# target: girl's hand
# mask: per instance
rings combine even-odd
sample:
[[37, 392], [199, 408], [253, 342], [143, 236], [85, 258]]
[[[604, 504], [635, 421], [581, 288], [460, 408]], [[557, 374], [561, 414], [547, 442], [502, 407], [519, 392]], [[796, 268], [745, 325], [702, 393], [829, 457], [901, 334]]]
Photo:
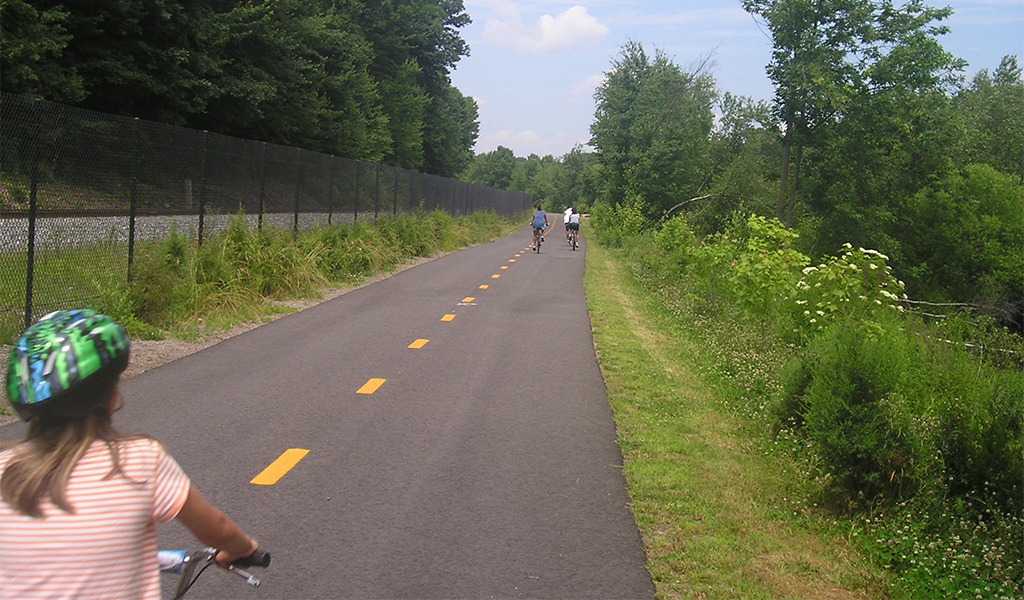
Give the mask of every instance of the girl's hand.
[[241, 554], [234, 554], [223, 550], [219, 550], [215, 558], [216, 563], [223, 568], [227, 568], [228, 564], [234, 561], [251, 556], [259, 547], [257, 542], [253, 538], [248, 538], [250, 546], [249, 550]]

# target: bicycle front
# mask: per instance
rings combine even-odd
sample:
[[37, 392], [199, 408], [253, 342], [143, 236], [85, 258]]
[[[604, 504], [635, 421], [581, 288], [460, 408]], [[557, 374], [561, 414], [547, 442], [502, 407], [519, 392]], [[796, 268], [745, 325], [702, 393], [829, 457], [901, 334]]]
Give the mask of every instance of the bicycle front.
[[158, 552], [158, 561], [161, 572], [179, 575], [178, 583], [172, 599], [177, 600], [183, 597], [192, 587], [202, 573], [212, 565], [234, 574], [244, 579], [249, 586], [258, 587], [262, 582], [242, 567], [258, 567], [265, 568], [269, 566], [272, 557], [268, 552], [258, 549], [250, 556], [231, 563], [224, 569], [214, 561], [218, 551], [214, 548], [209, 547], [189, 554], [183, 550]]

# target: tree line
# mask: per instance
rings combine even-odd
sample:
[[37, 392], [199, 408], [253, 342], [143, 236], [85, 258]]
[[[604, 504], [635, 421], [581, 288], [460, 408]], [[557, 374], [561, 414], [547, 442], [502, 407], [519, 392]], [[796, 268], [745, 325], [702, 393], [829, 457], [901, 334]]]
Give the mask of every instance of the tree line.
[[471, 21], [460, 0], [125, 0], [113, 3], [88, 0], [3, 0], [0, 7], [3, 41], [0, 51], [0, 89], [82, 108], [290, 146], [449, 177], [461, 172], [470, 163], [478, 129], [477, 103], [451, 85], [450, 70], [470, 51], [458, 30]]
[[472, 182], [529, 192], [553, 211], [569, 205], [643, 216], [638, 226], [657, 230], [667, 217], [684, 216], [700, 238], [727, 231], [737, 212], [772, 217], [797, 234], [796, 248], [811, 257], [834, 253], [845, 244], [884, 251], [913, 300], [980, 306], [1020, 331], [1024, 328], [1024, 84], [1017, 56], [1005, 56], [992, 72], [986, 68], [966, 78], [963, 61], [946, 52], [937, 41], [951, 9], [932, 9], [915, 0], [901, 7], [867, 0], [744, 0], [744, 7], [764, 24], [775, 48], [767, 72], [777, 91], [770, 102], [757, 101], [718, 90], [710, 56], [685, 69], [659, 49], [651, 55], [635, 40], [622, 47], [596, 92], [597, 108], [591, 128], [590, 152], [578, 147], [562, 157], [515, 158], [506, 147], [478, 156], [462, 176]]

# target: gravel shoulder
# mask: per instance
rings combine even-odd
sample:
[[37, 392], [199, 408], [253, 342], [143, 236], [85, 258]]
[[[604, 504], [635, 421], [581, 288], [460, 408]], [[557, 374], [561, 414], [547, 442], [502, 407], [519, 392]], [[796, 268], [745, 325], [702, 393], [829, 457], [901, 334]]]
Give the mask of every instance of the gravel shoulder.
[[[204, 349], [225, 340], [256, 328], [261, 325], [292, 313], [284, 313], [271, 316], [268, 321], [243, 323], [224, 331], [211, 332], [198, 341], [190, 342], [178, 340], [132, 340], [130, 362], [122, 377], [127, 379]], [[429, 257], [422, 257], [410, 260], [391, 271], [365, 277], [363, 282], [351, 286], [322, 289], [320, 298], [286, 301], [276, 304], [290, 308], [296, 312], [309, 308], [370, 284], [387, 279], [405, 270], [444, 256], [444, 253]], [[7, 363], [11, 347], [7, 345], [0, 345], [0, 381], [6, 382]], [[6, 425], [19, 419], [15, 414], [0, 414], [0, 426]], [[2, 406], [6, 412], [9, 406], [5, 390]]]

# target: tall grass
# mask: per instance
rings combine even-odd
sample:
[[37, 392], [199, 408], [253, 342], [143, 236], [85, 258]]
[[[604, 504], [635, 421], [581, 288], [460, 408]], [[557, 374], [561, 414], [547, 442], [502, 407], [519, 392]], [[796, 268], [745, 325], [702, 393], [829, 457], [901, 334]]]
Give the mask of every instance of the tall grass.
[[598, 237], [623, 249], [650, 294], [661, 298], [666, 308], [693, 324], [693, 335], [700, 337], [706, 377], [727, 394], [731, 407], [746, 418], [766, 448], [791, 460], [804, 485], [806, 510], [825, 510], [845, 521], [866, 552], [892, 573], [893, 596], [911, 598], [1018, 598], [1024, 595], [1024, 375], [1020, 361], [1024, 351], [1021, 339], [981, 319], [948, 320], [940, 327], [902, 311], [902, 284], [891, 275], [887, 257], [871, 250], [846, 247], [816, 262], [791, 250], [792, 234], [763, 219], [738, 217], [726, 232], [698, 241], [681, 217], [639, 234], [613, 212], [596, 222], [606, 230]]
[[[454, 217], [442, 211], [421, 211], [367, 222], [363, 221], [297, 233], [270, 228], [254, 229], [239, 213], [226, 230], [206, 239], [200, 248], [191, 242], [192, 238], [173, 230], [164, 241], [137, 243], [131, 283], [126, 280], [126, 248], [109, 248], [109, 244], [39, 255], [35, 268], [43, 285], [35, 291], [39, 306], [67, 304], [68, 289], [75, 291], [71, 296], [124, 322], [133, 337], [159, 338], [165, 335], [188, 338], [244, 321], [258, 321], [281, 310], [277, 301], [318, 297], [324, 287], [352, 285], [368, 275], [391, 270], [410, 258], [426, 257], [494, 239], [519, 226], [527, 217], [509, 218], [486, 212]], [[0, 268], [21, 286], [2, 286], [2, 305], [6, 308], [0, 325], [4, 342], [13, 339], [23, 327], [20, 310], [24, 303], [25, 256], [23, 252], [0, 254]]]

